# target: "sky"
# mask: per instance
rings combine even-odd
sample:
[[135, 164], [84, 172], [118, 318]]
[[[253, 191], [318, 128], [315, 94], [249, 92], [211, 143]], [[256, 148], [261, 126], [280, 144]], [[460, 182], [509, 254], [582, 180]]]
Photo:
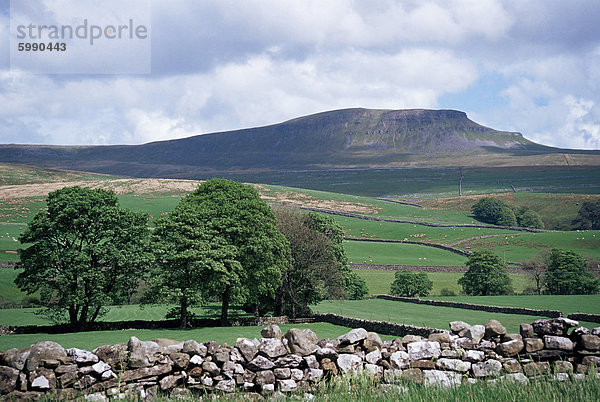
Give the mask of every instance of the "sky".
[[[596, 0], [309, 0], [222, 0], [119, 1], [119, 12], [137, 16], [145, 1], [149, 4], [149, 57], [127, 50], [104, 49], [94, 53], [108, 64], [131, 59], [137, 68], [149, 62], [149, 73], [91, 74], [60, 74], [33, 71], [11, 64], [11, 16], [9, 0], [0, 1], [0, 143], [72, 145], [134, 144], [278, 123], [296, 117], [329, 110], [358, 107], [384, 109], [453, 109], [465, 111], [472, 120], [495, 129], [520, 132], [527, 138], [546, 145], [580, 149], [600, 149], [600, 1]], [[31, 12], [52, 11], [59, 17], [66, 0], [39, 0]], [[96, 15], [89, 0], [78, 0], [76, 12], [91, 20]], [[82, 61], [68, 60], [66, 54], [61, 69]]]

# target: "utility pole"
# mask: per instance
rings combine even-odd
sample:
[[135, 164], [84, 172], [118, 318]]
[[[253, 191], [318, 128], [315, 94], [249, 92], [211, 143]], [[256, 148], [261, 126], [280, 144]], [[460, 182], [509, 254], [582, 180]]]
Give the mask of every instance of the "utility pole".
[[464, 176], [463, 172], [463, 168], [461, 167], [460, 166], [460, 171], [459, 188], [459, 196], [462, 196], [462, 183]]

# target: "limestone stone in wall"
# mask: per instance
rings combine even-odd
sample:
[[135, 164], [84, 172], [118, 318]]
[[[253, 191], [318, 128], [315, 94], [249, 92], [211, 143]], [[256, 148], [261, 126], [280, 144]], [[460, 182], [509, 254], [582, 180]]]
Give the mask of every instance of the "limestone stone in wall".
[[127, 345], [102, 346], [91, 352], [78, 349], [65, 350], [58, 344], [43, 342], [21, 350], [12, 349], [0, 355], [0, 393], [3, 399], [36, 399], [47, 393], [54, 393], [56, 398], [73, 398], [82, 393], [93, 399], [114, 398], [153, 399], [161, 392], [168, 392], [174, 396], [191, 397], [190, 392], [232, 392], [237, 390], [270, 394], [276, 391], [286, 393], [309, 389], [330, 376], [359, 374], [373, 377], [378, 382], [412, 381], [430, 386], [448, 387], [479, 380], [527, 384], [530, 378], [546, 378], [559, 381], [584, 376], [600, 363], [600, 352], [597, 348], [599, 330], [569, 329], [578, 326], [577, 322], [561, 318], [539, 321], [521, 327], [521, 334], [506, 334], [501, 323], [491, 321], [483, 325], [454, 322], [450, 324], [450, 332], [430, 332], [382, 342], [378, 335], [365, 329], [355, 329], [337, 339], [318, 340], [312, 331], [293, 329], [281, 336], [281, 330], [273, 324], [263, 332], [270, 337], [259, 339], [239, 338], [233, 346], [212, 341], [201, 344], [193, 340], [182, 342], [165, 340], [141, 341], [133, 337]]

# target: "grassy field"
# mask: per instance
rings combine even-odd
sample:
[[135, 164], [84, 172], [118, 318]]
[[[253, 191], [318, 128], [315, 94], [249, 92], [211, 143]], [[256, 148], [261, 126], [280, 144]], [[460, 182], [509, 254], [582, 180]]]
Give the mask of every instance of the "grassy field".
[[[216, 340], [220, 343], [235, 344], [237, 337], [260, 338], [260, 331], [263, 327], [250, 326], [244, 327], [216, 327], [189, 329], [135, 330], [109, 331], [100, 331], [58, 334], [47, 334], [43, 333], [0, 336], [0, 350], [5, 351], [11, 348], [23, 348], [42, 340], [56, 341], [66, 348], [74, 347], [91, 350], [98, 346], [108, 344], [127, 343], [131, 336], [135, 336], [142, 340], [152, 340], [158, 338], [166, 338], [181, 341], [192, 339], [201, 342]], [[326, 323], [281, 325], [282, 332], [292, 328], [309, 328], [315, 332], [320, 339], [327, 338], [335, 338], [348, 332], [351, 329]], [[383, 336], [384, 339], [393, 339], [389, 336]]]
[[[494, 383], [482, 380], [474, 384], [465, 384], [449, 388], [426, 386], [408, 381], [401, 381], [401, 387], [395, 387], [383, 388], [380, 383], [367, 375], [356, 377], [337, 377], [332, 381], [324, 383], [321, 387], [311, 391], [317, 401], [343, 402], [350, 401], [398, 401], [421, 402], [439, 401], [454, 402], [474, 401], [485, 402], [510, 401], [529, 401], [536, 402], [559, 401], [563, 402], [576, 401], [592, 401], [600, 399], [600, 379], [595, 376], [590, 376], [585, 380], [561, 382], [544, 379], [533, 380], [526, 386], [522, 386], [509, 382], [500, 382]], [[248, 399], [240, 393], [226, 395], [219, 395], [219, 400], [228, 401], [239, 401]], [[284, 400], [301, 400], [306, 398], [301, 393], [294, 395], [290, 395]]]
[[[387, 270], [354, 270], [358, 275], [366, 281], [370, 295], [385, 294], [389, 294], [391, 285], [394, 280], [395, 271]], [[431, 295], [439, 295], [441, 290], [445, 288], [454, 292], [458, 295], [462, 290], [457, 281], [463, 275], [462, 273], [442, 272], [427, 272], [428, 277], [433, 281], [434, 285]], [[516, 274], [509, 274], [514, 288], [515, 292], [520, 293], [530, 284], [530, 280], [526, 275]]]
[[[416, 199], [458, 196], [459, 167], [453, 168], [408, 168], [386, 169], [331, 169], [306, 171], [264, 172], [257, 174], [231, 174], [209, 175], [198, 178], [204, 179], [216, 176], [223, 177], [238, 181], [281, 185], [304, 189], [310, 189], [368, 196], [392, 196]], [[503, 193], [512, 191], [511, 184], [518, 191], [588, 194], [600, 194], [600, 167], [592, 166], [571, 167], [563, 166], [468, 168], [463, 169], [463, 195], [478, 194]]]
[[[332, 313], [359, 318], [373, 320], [379, 320], [444, 329], [448, 329], [448, 322], [460, 320], [473, 324], [483, 324], [492, 319], [498, 320], [506, 327], [508, 331], [518, 333], [520, 323], [530, 323], [538, 319], [548, 317], [539, 317], [526, 315], [506, 314], [446, 307], [432, 306], [378, 299], [369, 299], [354, 301], [350, 300], [340, 301], [323, 301], [313, 308], [314, 312], [325, 313]], [[598, 324], [581, 322], [581, 324], [591, 328], [598, 326]]]
[[600, 231], [596, 230], [592, 231], [579, 231], [511, 234], [507, 236], [482, 239], [471, 240], [461, 243], [458, 247], [463, 249], [469, 247], [473, 249], [482, 248], [493, 250], [497, 255], [505, 256], [507, 261], [523, 262], [537, 255], [540, 251], [555, 248], [574, 251], [582, 255], [596, 260], [600, 260]]
[[[528, 192], [521, 192], [519, 193], [513, 193], [495, 194], [494, 197], [502, 200], [507, 203], [514, 205], [528, 207], [534, 210], [540, 214], [545, 224], [546, 229], [570, 229], [572, 221], [577, 215], [582, 203], [586, 201], [593, 201], [599, 199], [599, 195], [571, 194], [542, 193]], [[419, 203], [428, 209], [451, 210], [459, 213], [470, 214], [471, 207], [481, 196], [468, 196], [466, 197], [458, 197], [440, 198], [432, 200], [422, 200]]]
[[[19, 290], [14, 283], [14, 281], [17, 276], [19, 271], [9, 268], [2, 268], [0, 271], [0, 307], [2, 308], [7, 305], [19, 305], [23, 300], [27, 295]], [[2, 310], [0, 310], [1, 315]]]
[[47, 169], [30, 166], [4, 163], [0, 163], [0, 186], [10, 185], [29, 184], [68, 181], [78, 180], [79, 181], [96, 180], [108, 178], [114, 178], [114, 176], [110, 176], [92, 173], [81, 172], [52, 169]]
[[444, 250], [431, 247], [411, 244], [391, 243], [384, 243], [353, 241], [344, 241], [344, 246], [350, 262], [360, 264], [411, 265], [430, 265], [437, 266], [448, 265], [455, 266], [464, 265], [467, 259], [463, 256]]
[[[445, 297], [436, 297], [431, 299], [480, 304], [514, 307], [523, 307], [537, 309], [543, 309], [558, 310], [563, 312], [565, 316], [571, 313], [577, 313], [600, 314], [600, 295], [520, 295], [518, 296], [467, 296]], [[595, 325], [600, 327], [600, 324]]]
[[446, 244], [465, 239], [482, 236], [495, 236], [515, 234], [519, 234], [520, 232], [498, 229], [477, 228], [463, 227], [432, 227], [405, 223], [383, 222], [365, 220], [340, 216], [331, 216], [344, 228], [346, 236], [362, 238], [371, 238], [393, 240], [412, 240], [442, 244]]
[[[101, 321], [111, 322], [120, 321], [147, 320], [145, 321], [164, 320], [167, 312], [171, 306], [163, 305], [154, 306], [124, 305], [122, 306], [111, 306], [109, 311], [105, 316], [101, 317]], [[52, 323], [44, 317], [36, 314], [37, 308], [15, 308], [13, 309], [0, 309], [0, 325], [13, 325], [17, 326], [34, 325], [51, 325]], [[221, 305], [217, 303], [212, 303], [205, 306], [191, 309], [194, 314], [201, 318], [219, 318]], [[232, 320], [238, 317], [246, 317], [249, 315], [239, 308], [232, 306], [229, 311], [229, 316]]]

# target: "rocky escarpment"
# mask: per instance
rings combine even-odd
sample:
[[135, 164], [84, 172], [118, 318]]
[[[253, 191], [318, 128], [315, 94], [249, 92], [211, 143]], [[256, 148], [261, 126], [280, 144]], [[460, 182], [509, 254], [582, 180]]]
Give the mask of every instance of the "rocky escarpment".
[[50, 167], [142, 177], [194, 177], [207, 170], [216, 171], [314, 169], [325, 167], [345, 168], [350, 167], [398, 166], [404, 163], [413, 166], [415, 162], [409, 155], [440, 154], [457, 154], [461, 159], [470, 151], [479, 157], [483, 154], [520, 150], [531, 152], [556, 152], [556, 150], [539, 146], [526, 139], [519, 133], [500, 131], [480, 125], [470, 120], [464, 112], [453, 110], [427, 110], [423, 109], [389, 110], [355, 108], [330, 111], [302, 117], [268, 126], [199, 135], [187, 138], [137, 145], [85, 146], [69, 147], [21, 145], [0, 145], [0, 161]]
[[66, 349], [54, 342], [40, 342], [22, 350], [10, 349], [0, 356], [0, 393], [3, 399], [37, 399], [50, 394], [59, 399], [69, 399], [82, 394], [92, 395], [95, 400], [130, 398], [153, 399], [161, 392], [184, 396], [194, 392], [232, 392], [237, 391], [267, 394], [279, 392], [309, 391], [311, 387], [332, 376], [362, 374], [378, 380], [374, 384], [411, 381], [430, 386], [448, 387], [483, 380], [526, 384], [533, 379], [548, 379], [559, 381], [585, 379], [600, 363], [600, 326], [592, 331], [567, 318], [554, 318], [521, 325], [519, 334], [511, 334], [497, 321], [493, 320], [483, 325], [470, 325], [461, 321], [450, 322], [450, 331], [429, 334], [427, 338], [412, 334], [384, 343], [377, 334], [361, 328], [352, 330], [336, 339], [319, 340], [310, 329], [291, 329], [283, 335], [278, 326], [272, 325], [262, 330], [262, 339], [238, 338], [234, 346], [212, 342], [199, 343], [193, 340], [179, 342], [162, 339], [143, 342], [133, 336], [127, 344], [101, 346], [92, 352], [75, 348]]

